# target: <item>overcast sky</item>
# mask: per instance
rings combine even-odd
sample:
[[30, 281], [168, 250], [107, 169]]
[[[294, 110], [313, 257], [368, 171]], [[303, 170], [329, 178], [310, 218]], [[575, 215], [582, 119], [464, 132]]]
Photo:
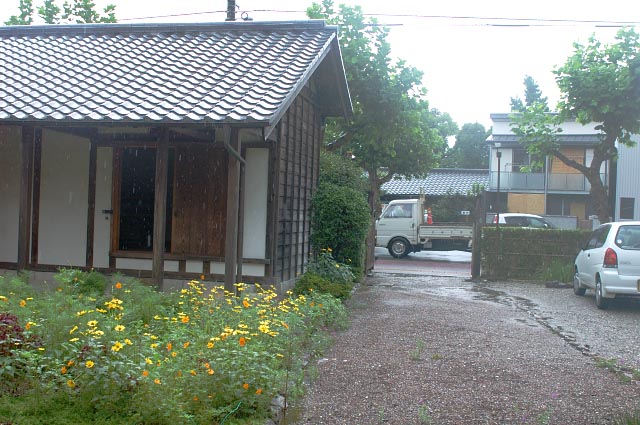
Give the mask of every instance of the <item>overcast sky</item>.
[[[427, 97], [432, 108], [449, 113], [458, 124], [479, 122], [487, 128], [491, 126], [490, 113], [509, 112], [510, 98], [524, 95], [524, 76], [530, 75], [537, 81], [544, 95], [549, 97], [552, 107], [558, 98], [552, 70], [563, 63], [571, 53], [573, 41], [585, 42], [592, 33], [600, 40], [611, 41], [617, 29], [608, 24], [632, 23], [640, 26], [640, 6], [627, 0], [539, 0], [535, 1], [511, 0], [407, 0], [342, 0], [334, 3], [360, 4], [366, 14], [373, 14], [382, 23], [389, 25], [392, 54], [424, 72], [423, 82], [428, 91]], [[227, 0], [94, 0], [100, 7], [112, 3], [116, 5], [116, 15], [121, 23], [152, 22], [199, 22], [224, 21]], [[304, 10], [313, 2], [304, 0], [236, 0], [238, 8], [256, 21], [305, 19]], [[0, 17], [3, 23], [11, 14], [16, 14], [19, 0], [1, 0]], [[37, 6], [43, 0], [33, 0]]]

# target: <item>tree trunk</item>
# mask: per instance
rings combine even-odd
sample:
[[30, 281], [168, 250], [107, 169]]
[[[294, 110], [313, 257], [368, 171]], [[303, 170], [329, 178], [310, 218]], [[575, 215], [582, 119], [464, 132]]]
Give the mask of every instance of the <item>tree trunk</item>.
[[601, 224], [611, 221], [611, 216], [609, 208], [609, 201], [606, 187], [603, 184], [599, 174], [599, 167], [595, 170], [592, 168], [590, 173], [586, 176], [591, 185], [590, 194], [593, 204], [594, 210]]
[[380, 207], [379, 198], [380, 188], [378, 180], [375, 175], [375, 171], [368, 170], [369, 174], [369, 193], [368, 200], [370, 211], [370, 225], [366, 240], [365, 275], [368, 275], [374, 267], [375, 261], [375, 242], [376, 230], [375, 225], [379, 212]]

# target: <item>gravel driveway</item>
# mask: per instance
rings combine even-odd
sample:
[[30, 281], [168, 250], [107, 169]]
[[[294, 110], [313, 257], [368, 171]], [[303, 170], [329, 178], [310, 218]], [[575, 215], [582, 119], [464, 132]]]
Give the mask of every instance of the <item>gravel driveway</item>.
[[[376, 274], [366, 280], [349, 302], [352, 323], [349, 330], [336, 334], [334, 345], [317, 364], [318, 376], [308, 387], [307, 395], [298, 407], [290, 412], [290, 423], [316, 424], [611, 424], [618, 418], [638, 411], [640, 400], [640, 384], [624, 373], [626, 365], [637, 366], [640, 361], [640, 305], [634, 300], [614, 304], [609, 311], [596, 310], [591, 292], [585, 297], [576, 297], [570, 289], [550, 288], [531, 283], [470, 283], [463, 279], [409, 275]], [[616, 359], [619, 367], [606, 368], [597, 366], [603, 360]]]

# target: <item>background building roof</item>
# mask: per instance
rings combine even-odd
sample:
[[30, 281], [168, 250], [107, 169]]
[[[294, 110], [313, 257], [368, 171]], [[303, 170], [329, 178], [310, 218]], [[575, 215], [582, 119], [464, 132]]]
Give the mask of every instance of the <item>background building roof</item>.
[[461, 194], [465, 195], [472, 190], [474, 184], [479, 184], [488, 187], [489, 181], [489, 170], [483, 169], [446, 169], [432, 169], [425, 179], [394, 179], [382, 185], [382, 190], [384, 195], [419, 195], [421, 192], [428, 196], [438, 196], [445, 195], [450, 192], [456, 194]]
[[342, 115], [351, 113], [351, 105], [337, 40], [337, 28], [324, 25], [323, 21], [260, 23], [234, 22], [202, 24], [116, 24], [17, 26], [0, 27], [0, 121], [124, 123], [236, 123], [263, 126], [275, 124], [315, 71], [320, 68], [323, 75], [318, 81], [320, 91], [326, 91], [320, 101], [328, 114]]

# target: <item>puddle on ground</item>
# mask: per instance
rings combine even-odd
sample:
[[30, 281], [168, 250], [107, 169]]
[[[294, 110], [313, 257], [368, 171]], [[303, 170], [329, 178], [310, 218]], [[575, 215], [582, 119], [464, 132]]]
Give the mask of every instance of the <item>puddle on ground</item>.
[[402, 281], [387, 282], [379, 285], [388, 287], [389, 289], [414, 293], [431, 294], [437, 296], [453, 298], [461, 300], [489, 302], [512, 307], [527, 314], [527, 318], [515, 319], [520, 323], [529, 326], [542, 326], [555, 335], [561, 338], [570, 346], [585, 355], [592, 356], [589, 347], [577, 344], [575, 333], [567, 330], [560, 326], [553, 323], [553, 317], [543, 313], [538, 305], [527, 298], [511, 295], [506, 292], [490, 288], [481, 284], [471, 284], [467, 286], [413, 286], [401, 283]]

